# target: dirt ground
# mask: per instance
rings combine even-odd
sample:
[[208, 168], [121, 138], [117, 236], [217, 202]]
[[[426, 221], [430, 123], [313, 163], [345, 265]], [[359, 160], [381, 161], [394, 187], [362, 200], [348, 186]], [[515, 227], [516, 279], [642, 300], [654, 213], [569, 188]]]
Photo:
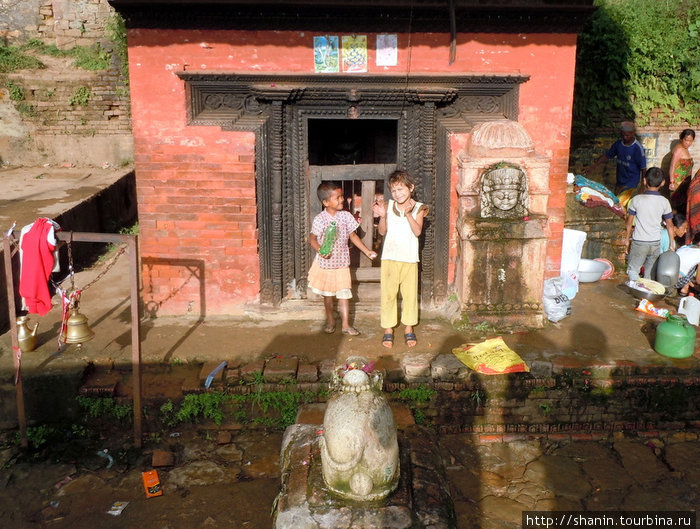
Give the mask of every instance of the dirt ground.
[[[323, 310], [320, 304], [291, 301], [276, 309], [265, 309], [252, 305], [235, 316], [192, 316], [149, 318], [147, 312], [141, 321], [142, 361], [147, 364], [218, 361], [227, 360], [232, 365], [242, 365], [257, 359], [267, 359], [276, 355], [295, 356], [309, 364], [332, 358], [342, 363], [348, 356], [360, 354], [372, 360], [388, 355], [400, 360], [405, 354], [425, 354], [430, 356], [449, 352], [459, 345], [499, 334], [494, 328], [477, 321], [459, 327], [431, 314], [423, 314], [417, 327], [418, 345], [410, 350], [399, 338], [391, 350], [381, 347], [382, 330], [379, 326], [377, 312], [367, 308], [357, 311], [353, 318], [361, 334], [353, 338], [339, 332], [328, 336], [322, 332]], [[575, 361], [584, 366], [605, 364], [623, 360], [650, 365], [690, 365], [698, 360], [697, 356], [683, 361], [663, 357], [653, 350], [654, 329], [661, 319], [634, 310], [639, 301], [627, 293], [623, 286], [624, 278], [617, 274], [614, 278], [580, 285], [579, 292], [572, 301], [572, 315], [556, 323], [549, 322], [541, 329], [519, 329], [502, 335], [506, 343], [528, 362], [539, 361], [554, 362]], [[28, 370], [37, 364], [46, 369], [77, 361], [104, 361], [108, 358], [119, 364], [128, 364], [132, 361], [130, 317], [129, 272], [127, 258], [123, 254], [106, 275], [83, 292], [80, 306], [97, 336], [80, 348], [72, 347], [57, 355], [55, 340], [59, 323], [60, 310], [55, 309], [42, 318], [32, 316], [32, 321], [39, 323], [37, 350], [24, 356], [23, 361]], [[77, 274], [75, 280], [77, 286], [88, 284], [110, 263], [108, 256], [103, 263]], [[674, 310], [677, 306], [677, 299], [669, 299], [657, 305]], [[1, 355], [0, 369], [7, 366], [8, 355]], [[9, 345], [7, 334], [0, 337], [0, 345]]]
[[[150, 443], [143, 451], [128, 450], [128, 439], [120, 439], [125, 444], [120, 447], [118, 433], [109, 439], [88, 441], [76, 439], [71, 445], [50, 447], [35, 456], [38, 462], [28, 455], [6, 461], [8, 449], [0, 450], [0, 455], [4, 468], [0, 469], [0, 525], [5, 529], [74, 528], [133, 528], [154, 527], [172, 529], [223, 528], [270, 529], [271, 523], [270, 512], [280, 486], [278, 458], [283, 432], [249, 431], [236, 435], [228, 442], [217, 441], [216, 433], [199, 431], [195, 428], [180, 428], [176, 436]], [[146, 498], [142, 481], [142, 472], [153, 468], [151, 463], [154, 446], [173, 454], [176, 459], [172, 466], [158, 468], [164, 495], [152, 498]], [[115, 463], [109, 468], [107, 458], [97, 456], [96, 447], [108, 447]], [[117, 502], [129, 502], [120, 515], [106, 513]]]

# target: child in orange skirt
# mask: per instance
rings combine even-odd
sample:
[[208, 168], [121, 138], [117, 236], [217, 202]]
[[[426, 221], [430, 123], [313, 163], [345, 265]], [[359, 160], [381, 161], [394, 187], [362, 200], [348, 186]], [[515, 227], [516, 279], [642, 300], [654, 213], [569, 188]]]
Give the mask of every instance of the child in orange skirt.
[[[317, 189], [317, 195], [325, 209], [314, 218], [308, 242], [317, 253], [308, 274], [308, 284], [313, 292], [323, 296], [326, 318], [325, 333], [332, 334], [336, 329], [334, 309], [334, 298], [338, 298], [338, 309], [341, 317], [343, 334], [354, 336], [360, 334], [349, 322], [349, 301], [352, 297], [351, 286], [350, 259], [348, 239], [372, 261], [378, 255], [366, 247], [355, 231], [360, 226], [353, 215], [344, 209], [345, 200], [341, 186], [335, 182], [322, 182]], [[331, 252], [327, 255], [322, 255], [319, 251], [323, 243], [324, 236], [332, 221], [336, 223], [337, 233]]]

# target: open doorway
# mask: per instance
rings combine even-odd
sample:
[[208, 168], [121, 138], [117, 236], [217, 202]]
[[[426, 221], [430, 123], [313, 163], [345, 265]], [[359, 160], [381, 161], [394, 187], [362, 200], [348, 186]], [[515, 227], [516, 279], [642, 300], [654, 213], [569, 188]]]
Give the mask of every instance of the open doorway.
[[[346, 209], [353, 214], [360, 224], [358, 234], [366, 246], [380, 253], [382, 240], [377, 229], [378, 220], [372, 213], [372, 203], [385, 200], [385, 179], [397, 166], [398, 138], [398, 120], [386, 119], [308, 119], [308, 152], [310, 183], [310, 219], [323, 209], [315, 194], [315, 189], [321, 181], [330, 180], [337, 181], [341, 184], [346, 201]], [[378, 281], [380, 260], [370, 261], [351, 244], [350, 251], [352, 268], [357, 282]]]

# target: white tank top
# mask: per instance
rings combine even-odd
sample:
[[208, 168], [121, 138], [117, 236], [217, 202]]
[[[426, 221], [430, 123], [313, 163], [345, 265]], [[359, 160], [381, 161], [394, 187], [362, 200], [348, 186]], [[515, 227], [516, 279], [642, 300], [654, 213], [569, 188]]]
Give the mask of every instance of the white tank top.
[[[406, 218], [396, 214], [394, 210], [395, 201], [391, 198], [388, 203], [386, 219], [387, 225], [387, 231], [384, 238], [382, 256], [382, 260], [391, 260], [410, 263], [419, 262], [419, 239], [413, 232]], [[417, 202], [410, 214], [415, 218], [423, 203]]]

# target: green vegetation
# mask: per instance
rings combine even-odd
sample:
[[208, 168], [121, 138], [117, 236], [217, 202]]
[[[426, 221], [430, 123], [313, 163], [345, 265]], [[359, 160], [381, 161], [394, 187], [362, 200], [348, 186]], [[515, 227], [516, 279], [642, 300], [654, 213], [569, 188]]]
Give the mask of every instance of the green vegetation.
[[414, 420], [418, 425], [422, 425], [426, 423], [425, 413], [422, 408], [431, 400], [432, 400], [438, 392], [421, 384], [415, 388], [407, 388], [400, 391], [396, 395], [398, 399], [406, 402], [413, 413]]
[[120, 234], [131, 235], [137, 235], [139, 232], [139, 226], [138, 222], [131, 226], [122, 228], [119, 231]]
[[700, 35], [700, 3], [693, 0], [596, 0], [598, 9], [589, 20], [579, 36], [574, 101], [574, 129], [584, 132], [593, 127], [609, 126], [613, 120], [624, 118], [636, 119], [638, 124], [643, 125], [649, 122], [654, 110], [660, 113], [659, 119], [670, 124], [695, 121], [700, 113], [700, 47], [697, 42]]
[[88, 87], [84, 86], [79, 86], [70, 97], [69, 102], [71, 106], [86, 106], [90, 99], [92, 95], [91, 91]]
[[478, 388], [472, 392], [471, 397], [472, 401], [475, 403], [476, 407], [480, 407], [486, 400], [486, 393], [482, 390]]
[[167, 420], [167, 424], [171, 426], [181, 422], [196, 422], [201, 416], [212, 420], [218, 425], [222, 424], [224, 417], [224, 412], [222, 409], [222, 405], [226, 398], [226, 395], [220, 392], [210, 392], [199, 394], [190, 394], [186, 395], [179, 409], [175, 412], [174, 407], [164, 409], [165, 405], [161, 406], [161, 411]]
[[[112, 63], [112, 56], [116, 55], [119, 59], [120, 69], [123, 84], [128, 86], [128, 63], [126, 29], [124, 20], [120, 15], [114, 14], [107, 23], [105, 33], [110, 42], [106, 49], [99, 42], [91, 46], [78, 46], [68, 49], [60, 49], [54, 44], [46, 44], [40, 40], [34, 38], [22, 46], [12, 46], [0, 43], [0, 75], [27, 69], [39, 69], [47, 67], [37, 56], [42, 55], [63, 58], [73, 58], [75, 66], [79, 68], [92, 71], [109, 69]], [[87, 103], [86, 92], [71, 97], [71, 105], [83, 105]], [[127, 89], [120, 87], [120, 96], [124, 97], [128, 93]]]
[[26, 54], [22, 48], [2, 45], [0, 43], [0, 74], [8, 73], [25, 69], [38, 69], [46, 67], [41, 61], [33, 56]]
[[9, 97], [11, 101], [16, 102], [23, 101], [25, 98], [24, 88], [12, 81], [6, 81], [5, 85], [9, 93]]
[[48, 45], [36, 39], [32, 39], [26, 44], [20, 47], [19, 50], [24, 51], [32, 50], [37, 54], [55, 57], [70, 57], [74, 58], [74, 63], [76, 67], [88, 70], [103, 70], [109, 68], [111, 59], [111, 53], [103, 48], [99, 43], [89, 47], [83, 46], [78, 46], [68, 49], [60, 49], [54, 44]]
[[437, 394], [436, 390], [425, 387], [425, 385], [421, 384], [416, 388], [407, 388], [399, 391], [398, 398], [409, 403], [409, 405], [421, 405], [428, 402]]
[[131, 403], [127, 404], [119, 404], [115, 399], [106, 397], [91, 397], [79, 396], [75, 399], [83, 411], [87, 418], [107, 420], [116, 420], [120, 422], [127, 421], [131, 421], [133, 416], [133, 407]]
[[114, 52], [119, 57], [121, 73], [125, 84], [128, 84], [129, 80], [129, 76], [127, 46], [127, 33], [124, 19], [118, 14], [114, 14], [109, 21], [106, 29], [112, 43]]
[[15, 104], [15, 107], [19, 113], [23, 114], [29, 117], [36, 117], [38, 114], [36, 107], [25, 102], [20, 102]]
[[209, 419], [219, 426], [228, 417], [236, 422], [283, 429], [295, 422], [300, 404], [313, 402], [319, 398], [326, 398], [325, 392], [301, 391], [265, 391], [260, 384], [252, 383], [250, 387], [257, 385], [257, 390], [246, 394], [229, 394], [219, 391], [215, 391], [198, 394], [187, 394], [179, 407], [170, 400], [160, 407], [161, 423], [165, 426], [171, 428], [181, 423], [196, 423], [203, 419]]
[[25, 91], [23, 87], [11, 80], [4, 82], [9, 94], [9, 99], [13, 102], [15, 107], [18, 112], [29, 117], [35, 117], [38, 113], [35, 107], [25, 102]]
[[[29, 446], [35, 449], [39, 449], [57, 436], [57, 430], [55, 427], [47, 425], [40, 425], [38, 426], [32, 426], [27, 428], [26, 433]], [[21, 442], [20, 432], [16, 432], [16, 443], [18, 446]]]

